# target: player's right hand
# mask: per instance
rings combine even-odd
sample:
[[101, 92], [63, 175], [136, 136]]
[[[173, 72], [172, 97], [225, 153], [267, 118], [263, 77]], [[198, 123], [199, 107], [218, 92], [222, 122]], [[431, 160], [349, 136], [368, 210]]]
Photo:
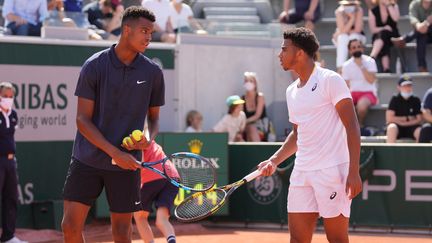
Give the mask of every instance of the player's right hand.
[[135, 170], [141, 168], [141, 167], [136, 161], [135, 157], [130, 154], [123, 152], [119, 150], [119, 151], [114, 154], [114, 156], [112, 156], [112, 159], [115, 163], [117, 165], [121, 168], [123, 169], [130, 170]]
[[273, 162], [270, 160], [266, 160], [258, 164], [258, 170], [260, 170], [262, 175], [265, 176], [270, 176], [276, 171], [277, 165]]

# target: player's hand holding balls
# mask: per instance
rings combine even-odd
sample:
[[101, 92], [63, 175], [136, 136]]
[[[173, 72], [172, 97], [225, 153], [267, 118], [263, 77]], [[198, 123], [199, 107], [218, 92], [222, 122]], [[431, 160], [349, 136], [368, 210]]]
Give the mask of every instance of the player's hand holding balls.
[[140, 130], [134, 130], [129, 136], [124, 138], [123, 140], [122, 147], [126, 148], [128, 150], [142, 150], [148, 147], [149, 145], [149, 141], [148, 136], [144, 136], [143, 132]]

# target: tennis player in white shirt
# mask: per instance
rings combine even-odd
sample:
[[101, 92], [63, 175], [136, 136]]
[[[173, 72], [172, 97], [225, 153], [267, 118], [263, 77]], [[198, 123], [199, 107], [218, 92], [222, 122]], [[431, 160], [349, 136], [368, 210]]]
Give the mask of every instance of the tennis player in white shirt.
[[305, 28], [288, 29], [284, 34], [284, 39], [279, 56], [282, 69], [295, 71], [299, 77], [286, 89], [286, 95], [289, 114], [289, 120], [293, 125], [293, 129], [281, 147], [268, 160], [261, 162], [258, 166], [264, 175], [268, 176], [274, 173], [278, 165], [295, 153], [296, 155], [294, 169], [291, 176], [287, 202], [289, 229], [292, 243], [298, 243], [311, 242], [317, 219], [322, 216], [327, 239], [331, 242], [348, 242], [348, 231], [351, 201], [362, 189], [361, 179], [359, 173], [360, 143], [360, 130], [350, 92], [343, 78], [335, 72], [317, 66], [314, 62], [313, 57], [319, 47], [316, 37], [311, 31]]

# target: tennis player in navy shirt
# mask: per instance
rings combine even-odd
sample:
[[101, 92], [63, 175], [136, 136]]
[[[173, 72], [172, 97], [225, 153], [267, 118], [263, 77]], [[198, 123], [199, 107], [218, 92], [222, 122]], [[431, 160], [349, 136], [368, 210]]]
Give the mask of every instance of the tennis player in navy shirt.
[[[75, 94], [78, 98], [77, 116], [76, 121], [78, 129], [73, 147], [72, 158], [64, 187], [64, 212], [62, 226], [65, 242], [79, 243], [84, 241], [82, 234], [86, 217], [91, 206], [104, 188], [110, 208], [113, 238], [115, 242], [131, 242], [131, 221], [133, 212], [140, 210], [140, 176], [139, 165], [134, 162], [141, 159], [141, 151], [146, 148], [155, 137], [158, 131], [159, 107], [164, 104], [164, 80], [161, 68], [142, 54], [150, 43], [155, 17], [152, 12], [142, 7], [132, 6], [124, 11], [121, 24], [122, 32], [119, 42], [109, 48], [93, 55], [83, 65], [76, 88]], [[150, 140], [143, 139], [126, 148], [121, 147], [122, 139], [136, 129], [142, 130], [147, 116], [150, 133]]]

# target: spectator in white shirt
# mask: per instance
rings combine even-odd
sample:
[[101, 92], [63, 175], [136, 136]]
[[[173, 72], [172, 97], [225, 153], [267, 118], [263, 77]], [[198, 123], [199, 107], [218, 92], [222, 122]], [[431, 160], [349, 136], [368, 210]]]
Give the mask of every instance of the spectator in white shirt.
[[195, 110], [192, 110], [188, 112], [186, 118], [186, 122], [187, 128], [186, 126], [185, 132], [202, 132], [202, 124], [203, 118], [200, 112], [199, 112]]
[[370, 106], [374, 105], [378, 103], [376, 84], [375, 86], [377, 68], [375, 60], [369, 56], [363, 54], [364, 50], [362, 42], [356, 39], [354, 39], [349, 41], [348, 45], [348, 49], [352, 57], [343, 64], [342, 69], [342, 76], [346, 81], [350, 89], [354, 104], [356, 107], [357, 115], [359, 120], [360, 126], [364, 126], [364, 120]]
[[152, 35], [152, 40], [154, 41], [170, 43], [175, 43], [176, 39], [176, 35], [173, 29], [171, 20], [170, 15], [172, 12], [170, 4], [168, 0], [142, 0], [142, 6], [150, 10], [154, 13], [156, 17], [156, 21], [154, 24], [154, 31]]
[[243, 137], [243, 133], [246, 125], [246, 116], [243, 110], [243, 104], [246, 102], [236, 95], [228, 97], [226, 101], [228, 108], [228, 113], [214, 126], [213, 131], [216, 132], [228, 132], [228, 136], [229, 142], [237, 142], [244, 141]]
[[2, 14], [5, 19], [5, 27], [10, 31], [12, 35], [29, 36], [40, 36], [41, 32], [42, 22], [49, 16], [47, 4], [47, 0], [5, 0], [3, 5]]

